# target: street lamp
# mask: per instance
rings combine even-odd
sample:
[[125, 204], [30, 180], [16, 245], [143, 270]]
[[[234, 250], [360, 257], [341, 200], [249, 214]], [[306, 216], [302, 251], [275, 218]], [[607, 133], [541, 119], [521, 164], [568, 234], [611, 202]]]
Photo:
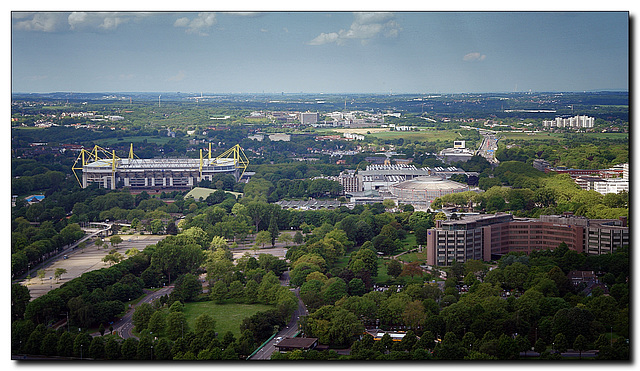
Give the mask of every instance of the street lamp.
[[153, 345], [151, 345], [151, 358], [150, 358], [152, 361], [153, 357]]
[[80, 344], [81, 350], [81, 361], [83, 358], [83, 344]]
[[611, 348], [612, 346], [612, 326], [611, 327], [610, 340]]

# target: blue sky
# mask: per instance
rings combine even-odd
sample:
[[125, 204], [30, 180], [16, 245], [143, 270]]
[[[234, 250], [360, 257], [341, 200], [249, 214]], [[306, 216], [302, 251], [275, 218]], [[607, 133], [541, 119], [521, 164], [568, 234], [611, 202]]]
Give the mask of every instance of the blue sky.
[[243, 13], [209, 12], [106, 12], [13, 12], [11, 22], [11, 91], [16, 92], [48, 92], [63, 91], [88, 92], [281, 93], [439, 93], [541, 91], [627, 90], [629, 86], [629, 42], [628, 13], [622, 12], [413, 12], [247, 12]]

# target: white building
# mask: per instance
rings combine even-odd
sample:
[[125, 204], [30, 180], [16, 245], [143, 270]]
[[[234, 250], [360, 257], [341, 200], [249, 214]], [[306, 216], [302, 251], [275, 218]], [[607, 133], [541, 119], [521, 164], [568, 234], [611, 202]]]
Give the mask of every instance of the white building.
[[273, 134], [269, 135], [269, 139], [272, 141], [284, 141], [289, 142], [291, 138], [291, 134], [277, 133], [275, 134]]
[[315, 112], [316, 113], [308, 112], [301, 113], [303, 112], [300, 113], [300, 123], [303, 124], [314, 124], [318, 122], [319, 118], [319, 113]]
[[594, 182], [594, 190], [604, 195], [611, 193], [619, 193], [623, 191], [629, 192], [629, 181], [622, 179], [608, 179], [603, 182]]
[[595, 120], [595, 118], [586, 116], [581, 116], [577, 115], [577, 116], [567, 118], [557, 117], [553, 120], [543, 120], [543, 127], [574, 128], [593, 128]]

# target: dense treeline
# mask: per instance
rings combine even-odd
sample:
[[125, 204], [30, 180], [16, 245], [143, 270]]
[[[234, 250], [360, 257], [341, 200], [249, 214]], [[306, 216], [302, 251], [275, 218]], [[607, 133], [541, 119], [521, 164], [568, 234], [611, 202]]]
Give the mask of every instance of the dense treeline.
[[[527, 167], [516, 161], [501, 163], [495, 172], [497, 176], [493, 178], [480, 178], [480, 184], [486, 186], [487, 190], [481, 194], [471, 191], [445, 195], [434, 200], [432, 208], [437, 209], [444, 207], [454, 207], [464, 210], [482, 211], [490, 213], [499, 212], [511, 212], [515, 215], [527, 217], [538, 217], [542, 215], [553, 215], [568, 212], [594, 219], [616, 219], [629, 214], [629, 193], [624, 191], [617, 194], [611, 194], [603, 195], [597, 192], [582, 190], [571, 178], [568, 174], [547, 175], [532, 168]], [[490, 183], [484, 180], [496, 180]]]
[[517, 161], [532, 164], [533, 160], [540, 158], [550, 162], [553, 167], [558, 166], [564, 166], [568, 168], [585, 169], [605, 169], [615, 165], [629, 162], [629, 150], [627, 141], [603, 140], [593, 141], [589, 143], [584, 143], [584, 140], [573, 140], [559, 144], [539, 144], [524, 142], [510, 148], [500, 146], [496, 154], [496, 158], [500, 161]]

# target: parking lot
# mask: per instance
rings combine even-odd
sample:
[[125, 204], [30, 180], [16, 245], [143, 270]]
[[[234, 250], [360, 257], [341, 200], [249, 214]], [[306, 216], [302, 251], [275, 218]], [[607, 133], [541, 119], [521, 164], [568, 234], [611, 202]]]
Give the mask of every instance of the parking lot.
[[[45, 269], [45, 277], [42, 279], [35, 277], [37, 273], [35, 270], [30, 273], [34, 278], [20, 282], [28, 287], [32, 300], [65, 283], [77, 277], [86, 272], [110, 266], [102, 261], [103, 257], [109, 253], [113, 248], [108, 243], [108, 238], [105, 238], [105, 243], [102, 248], [97, 247], [94, 243], [90, 243], [83, 249], [77, 249], [66, 255], [68, 258], [61, 257], [57, 260], [49, 264]], [[125, 252], [131, 248], [135, 248], [141, 251], [147, 246], [154, 244], [166, 237], [157, 235], [119, 235], [124, 241], [117, 246], [117, 251], [124, 256]], [[64, 268], [66, 271], [58, 282], [54, 277], [54, 273], [57, 268]]]

